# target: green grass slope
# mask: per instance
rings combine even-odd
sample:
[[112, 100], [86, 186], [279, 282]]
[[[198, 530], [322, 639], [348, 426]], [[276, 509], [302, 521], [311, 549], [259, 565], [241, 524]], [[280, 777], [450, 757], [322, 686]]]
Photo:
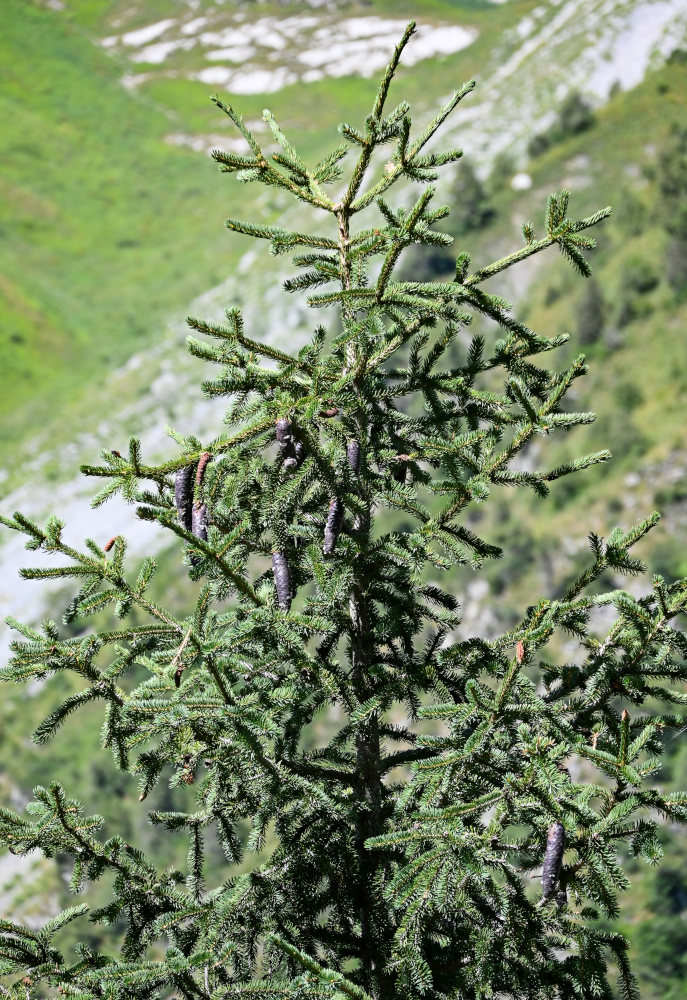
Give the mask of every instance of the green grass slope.
[[[626, 527], [656, 508], [664, 516], [658, 528], [644, 541], [641, 554], [651, 570], [671, 577], [687, 575], [687, 455], [683, 420], [687, 403], [687, 287], [675, 287], [666, 279], [667, 238], [659, 202], [659, 153], [670, 141], [671, 129], [687, 119], [687, 61], [677, 57], [634, 90], [611, 99], [588, 131], [559, 143], [528, 165], [533, 184], [525, 194], [504, 190], [493, 199], [494, 222], [474, 240], [464, 237], [479, 264], [515, 244], [518, 223], [529, 218], [539, 225], [546, 192], [570, 186], [572, 213], [582, 215], [608, 203], [615, 207], [592, 258], [594, 278], [601, 291], [601, 327], [590, 343], [580, 343], [582, 305], [589, 289], [560, 257], [540, 258], [526, 275], [519, 313], [536, 330], [549, 334], [570, 330], [571, 342], [557, 353], [556, 367], [584, 352], [591, 370], [578, 384], [574, 407], [596, 411], [597, 421], [566, 436], [541, 441], [529, 453], [533, 468], [552, 468], [570, 458], [608, 447], [613, 461], [552, 484], [550, 496], [545, 501], [523, 491], [494, 493], [494, 502], [472, 515], [483, 536], [504, 547], [504, 557], [485, 566], [490, 586], [471, 613], [477, 630], [481, 614], [496, 611], [498, 619], [507, 623], [541, 595], [558, 596], [578, 569], [590, 561], [585, 538], [590, 530], [606, 536], [617, 523]], [[622, 903], [622, 927], [632, 942], [632, 962], [639, 976], [642, 1000], [676, 1000], [687, 996], [687, 835], [673, 828], [664, 836], [666, 859], [657, 871], [626, 858], [633, 888]], [[665, 764], [657, 779], [658, 785], [684, 789], [687, 766], [686, 742], [672, 739], [665, 745]], [[456, 582], [457, 591], [469, 595], [470, 578], [463, 574]], [[602, 586], [631, 586], [631, 580], [602, 580]]]
[[[685, 481], [687, 461], [684, 444], [684, 414], [687, 401], [687, 289], [673, 286], [667, 281], [665, 263], [668, 240], [659, 209], [658, 156], [687, 112], [687, 63], [676, 58], [633, 91], [618, 95], [599, 111], [592, 128], [559, 144], [529, 165], [533, 187], [522, 195], [505, 190], [495, 200], [496, 218], [479, 239], [476, 257], [516, 243], [516, 224], [529, 218], [539, 226], [546, 193], [564, 186], [571, 188], [571, 211], [580, 216], [610, 203], [615, 211], [599, 232], [599, 248], [591, 255], [594, 277], [602, 297], [600, 330], [588, 343], [580, 341], [581, 310], [588, 288], [560, 256], [541, 257], [525, 277], [527, 286], [518, 310], [531, 327], [548, 334], [570, 331], [571, 341], [551, 358], [557, 365], [585, 352], [591, 370], [578, 384], [574, 406], [596, 411], [596, 422], [573, 433], [542, 442], [532, 450], [532, 463], [550, 468], [577, 455], [608, 447], [614, 460], [553, 484], [548, 500], [503, 491], [493, 528], [504, 542], [518, 525], [519, 545], [529, 544], [530, 578], [518, 556], [517, 580], [511, 581], [504, 565], [494, 564], [493, 571], [501, 584], [517, 583], [511, 594], [516, 603], [542, 578], [542, 563], [536, 556], [556, 550], [556, 539], [569, 538], [572, 545], [591, 529], [605, 535], [616, 522], [627, 522], [656, 507], [667, 516], [646, 550], [654, 552], [655, 569], [682, 575], [687, 573], [687, 561], [676, 539], [685, 539]], [[490, 284], [498, 290], [498, 277]]]
[[[132, 90], [121, 85], [125, 74], [152, 69], [102, 48], [100, 40], [114, 31], [130, 31], [170, 15], [169, 0], [141, 3], [72, 0], [63, 5], [37, 0], [5, 0], [0, 7], [0, 129], [4, 157], [0, 174], [0, 347], [0, 464], [14, 469], [30, 440], [47, 427], [58, 443], [71, 441], [85, 412], [96, 408], [109, 371], [163, 336], [169, 318], [181, 316], [191, 299], [230, 275], [248, 246], [228, 236], [221, 224], [227, 214], [248, 213], [256, 195], [251, 186], [239, 188], [218, 175], [210, 161], [168, 141], [170, 134], [236, 137], [234, 128], [208, 100], [215, 87], [184, 77], [187, 56]], [[399, 3], [343, 3], [341, 17], [375, 13], [400, 19], [419, 13], [426, 22], [457, 21], [480, 30], [477, 40], [450, 63], [446, 57], [424, 59], [421, 72], [409, 68], [401, 74], [410, 99], [425, 107], [428, 93], [441, 97], [482, 67], [495, 32], [508, 29], [535, 4], [528, 0], [498, 8], [484, 1]], [[278, 93], [242, 95], [235, 100], [246, 120], [259, 119], [266, 103], [290, 133], [298, 136], [303, 154], [315, 160], [337, 143], [336, 122], [365, 115], [376, 88], [375, 80], [348, 77], [286, 87]], [[278, 198], [260, 206], [261, 216], [277, 216], [282, 205]], [[259, 16], [284, 15], [283, 4], [260, 4]], [[287, 14], [313, 12], [308, 3], [290, 3]], [[204, 0], [195, 13], [217, 6]]]
[[120, 69], [79, 27], [59, 13], [17, 0], [5, 0], [0, 7], [0, 62], [3, 67], [0, 114], [3, 149], [0, 196], [3, 206], [0, 227], [0, 352], [2, 371], [0, 452], [6, 460], [14, 455], [13, 443], [55, 420], [55, 414], [85, 382], [103, 380], [109, 366], [118, 365], [159, 332], [171, 311], [181, 312], [200, 286], [220, 281], [232, 259], [221, 224], [227, 200], [219, 177], [190, 150], [175, 148], [163, 142], [170, 123], [165, 112], [148, 100], [130, 95], [119, 84]]

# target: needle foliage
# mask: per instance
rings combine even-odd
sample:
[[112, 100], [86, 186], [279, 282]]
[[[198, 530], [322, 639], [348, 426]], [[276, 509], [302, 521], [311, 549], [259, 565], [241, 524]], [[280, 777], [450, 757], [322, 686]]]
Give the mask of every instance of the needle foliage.
[[[589, 274], [590, 231], [608, 215], [607, 208], [579, 221], [569, 214], [567, 192], [549, 196], [540, 233], [525, 222], [522, 247], [477, 270], [460, 251], [453, 281], [417, 282], [396, 276], [406, 247], [451, 244], [438, 225], [450, 209], [435, 203], [434, 179], [461, 151], [438, 151], [433, 138], [474, 85], [466, 83], [422, 130], [413, 129], [407, 102], [387, 109], [388, 92], [413, 23], [396, 49], [365, 123], [340, 125], [340, 145], [314, 167], [306, 164], [268, 111], [264, 117], [280, 150], [269, 156], [233, 108], [216, 101], [246, 140], [244, 154], [214, 152], [219, 167], [240, 181], [273, 185], [302, 203], [299, 231], [232, 219], [227, 227], [293, 257], [284, 292], [301, 294], [324, 317], [307, 344], [291, 354], [257, 338], [232, 307], [223, 325], [192, 318], [189, 349], [216, 369], [204, 392], [231, 397], [224, 432], [210, 443], [177, 436], [179, 453], [160, 465], [147, 464], [135, 439], [126, 457], [110, 452], [83, 472], [106, 481], [94, 504], [121, 492], [143, 518], [173, 534], [190, 580], [202, 582], [196, 604], [181, 618], [148, 596], [155, 560], [131, 566], [124, 537], [73, 547], [57, 517], [42, 526], [19, 513], [2, 521], [56, 561], [23, 570], [25, 579], [66, 579], [77, 589], [61, 623], [12, 624], [18, 633], [4, 679], [21, 683], [69, 670], [83, 683], [33, 734], [41, 744], [88, 702], [103, 703], [102, 742], [122, 769], [138, 776], [142, 803], [158, 782], [194, 786], [195, 811], [151, 811], [148, 819], [189, 843], [186, 869], [162, 869], [54, 783], [39, 789], [24, 813], [0, 810], [0, 842], [19, 855], [36, 850], [70, 863], [72, 891], [87, 899], [91, 882], [109, 878], [111, 899], [96, 911], [81, 903], [37, 928], [0, 920], [0, 966], [6, 994], [125, 1000], [255, 997], [264, 1000], [485, 1000], [492, 997], [574, 1000], [611, 997], [616, 975], [623, 1000], [637, 998], [624, 937], [612, 927], [627, 880], [620, 858], [629, 851], [653, 864], [660, 859], [659, 822], [687, 820], [687, 794], [664, 794], [654, 782], [663, 730], [681, 726], [687, 642], [675, 623], [687, 604], [687, 584], [654, 577], [643, 597], [603, 582], [644, 571], [631, 549], [655, 525], [658, 515], [591, 541], [587, 567], [558, 597], [534, 602], [511, 629], [495, 636], [464, 634], [459, 599], [442, 581], [501, 553], [467, 524], [471, 512], [505, 487], [526, 487], [543, 499], [555, 481], [610, 458], [604, 450], [549, 469], [518, 461], [530, 442], [593, 420], [566, 404], [586, 366], [583, 355], [562, 371], [552, 366], [566, 335], [544, 336], [517, 319], [488, 279], [548, 248], [557, 249], [583, 277]], [[117, 948], [62, 953], [59, 930], [74, 919], [114, 926]], [[499, 332], [493, 343], [468, 332], [473, 315], [488, 317]], [[219, 843], [227, 860], [218, 878], [210, 879], [205, 849]], [[105, 629], [89, 627], [88, 618], [110, 612]]]

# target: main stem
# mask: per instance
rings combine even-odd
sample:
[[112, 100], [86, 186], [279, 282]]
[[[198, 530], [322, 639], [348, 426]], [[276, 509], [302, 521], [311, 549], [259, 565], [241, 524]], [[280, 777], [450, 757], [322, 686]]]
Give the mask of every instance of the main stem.
[[[378, 891], [375, 885], [380, 858], [379, 852], [371, 852], [364, 847], [367, 839], [383, 832], [383, 787], [381, 775], [381, 753], [378, 716], [376, 712], [361, 723], [356, 734], [355, 788], [357, 797], [355, 825], [355, 844], [358, 862], [359, 880], [355, 890], [361, 930], [361, 958], [363, 985], [368, 991], [374, 988], [381, 1000], [392, 1000], [395, 994], [394, 978], [383, 971], [383, 960], [392, 932], [384, 913], [378, 904]], [[350, 603], [351, 677], [354, 694], [358, 704], [364, 704], [375, 693], [369, 680], [371, 621], [371, 606], [366, 594], [366, 579], [357, 569]], [[359, 546], [364, 549], [368, 547], [372, 516], [371, 505], [364, 483], [366, 465], [364, 447], [366, 432], [366, 411], [361, 387], [356, 385], [358, 404], [356, 419], [358, 441], [361, 449], [358, 490], [365, 512], [355, 519], [354, 530]], [[343, 290], [351, 290], [352, 276], [348, 205], [344, 202], [337, 213], [341, 282]], [[346, 369], [351, 370], [357, 362], [357, 343], [351, 339], [346, 348]], [[343, 301], [343, 328], [354, 326], [354, 314], [349, 302]]]

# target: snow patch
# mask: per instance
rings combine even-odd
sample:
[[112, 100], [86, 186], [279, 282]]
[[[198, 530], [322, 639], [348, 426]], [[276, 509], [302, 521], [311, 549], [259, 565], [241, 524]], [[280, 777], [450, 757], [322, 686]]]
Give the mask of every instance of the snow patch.
[[[306, 83], [328, 77], [355, 75], [369, 77], [384, 68], [405, 28], [405, 21], [371, 16], [356, 16], [336, 22], [330, 15], [299, 14], [285, 17], [264, 16], [252, 22], [235, 16], [220, 26], [208, 16], [194, 18], [178, 28], [179, 34], [140, 50], [141, 46], [167, 32], [177, 22], [169, 19], [143, 29], [103, 39], [100, 44], [109, 49], [124, 45], [140, 48], [128, 55], [134, 61], [161, 64], [177, 51], [197, 46], [206, 61], [240, 63], [242, 67], [206, 67], [190, 73], [190, 77], [206, 84], [221, 86], [236, 94], [271, 93], [299, 80]], [[477, 36], [476, 30], [456, 25], [424, 25], [419, 26], [406, 52], [405, 64], [412, 65], [424, 59], [452, 54], [468, 46]], [[289, 64], [267, 69], [263, 63], [276, 61], [283, 52]], [[133, 86], [136, 78], [127, 77], [127, 86]]]
[[136, 62], [159, 64], [165, 61], [172, 52], [180, 48], [189, 48], [188, 43], [178, 40], [166, 41], [147, 46], [139, 51], [136, 57]]
[[128, 91], [133, 92], [142, 84], [153, 78], [154, 74], [150, 73], [142, 73], [138, 74], [126, 74], [120, 78], [121, 85]]
[[286, 86], [297, 82], [298, 78], [296, 74], [283, 67], [273, 71], [256, 69], [249, 72], [245, 72], [233, 78], [228, 89], [235, 94], [256, 94], [277, 92]]
[[[397, 33], [400, 22], [373, 16], [369, 17], [359, 17], [351, 18], [340, 23], [337, 30], [342, 33], [347, 35], [351, 38], [364, 38], [372, 36], [393, 33]], [[322, 29], [328, 32], [329, 29]]]
[[206, 69], [197, 74], [195, 78], [199, 81], [209, 85], [226, 85], [232, 78], [233, 74], [231, 70], [225, 67], [216, 67]]
[[255, 40], [264, 47], [271, 48], [277, 50], [282, 50], [288, 45], [287, 38], [275, 30], [263, 30]]
[[511, 179], [510, 185], [513, 190], [518, 191], [528, 190], [533, 184], [532, 178], [527, 172], [518, 172]]
[[170, 28], [176, 23], [176, 19], [166, 19], [143, 28], [128, 32], [122, 36], [121, 41], [126, 45], [135, 47], [144, 45], [158, 37]]
[[215, 61], [224, 60], [231, 62], [244, 62], [255, 54], [255, 48], [249, 45], [237, 46], [218, 49], [210, 51], [205, 54], [206, 59]]
[[180, 30], [183, 35], [193, 35], [198, 33], [208, 22], [208, 18], [201, 16], [190, 21], [183, 25]]
[[619, 33], [611, 25], [599, 41], [602, 52], [606, 40], [609, 46], [605, 60], [599, 60], [587, 78], [585, 89], [599, 97], [605, 96], [613, 83], [617, 81], [625, 91], [640, 83], [655, 55], [666, 57], [676, 47], [675, 40], [679, 23], [684, 28], [687, 17], [687, 7], [683, 0], [661, 0], [650, 4], [642, 4], [628, 12], [626, 24]]
[[170, 145], [189, 148], [196, 152], [209, 154], [212, 150], [217, 149], [239, 153], [246, 153], [246, 143], [244, 139], [231, 137], [222, 134], [202, 135], [193, 135], [181, 133], [173, 133], [165, 136], [165, 142]]

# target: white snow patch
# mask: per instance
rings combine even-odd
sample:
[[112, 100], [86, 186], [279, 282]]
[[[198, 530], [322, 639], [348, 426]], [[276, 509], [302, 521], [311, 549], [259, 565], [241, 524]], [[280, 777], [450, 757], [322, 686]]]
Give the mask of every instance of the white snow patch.
[[154, 74], [150, 73], [141, 73], [139, 74], [125, 74], [120, 80], [120, 82], [125, 89], [131, 92], [135, 90], [139, 86], [152, 78]]
[[253, 35], [253, 40], [261, 46], [278, 50], [283, 50], [286, 46], [288, 42], [287, 38], [273, 27], [263, 23], [263, 25]]
[[126, 45], [135, 47], [144, 45], [158, 37], [170, 28], [176, 23], [176, 19], [166, 19], [149, 26], [126, 33], [122, 36], [121, 41]]
[[156, 64], [163, 63], [170, 53], [180, 48], [189, 48], [188, 43], [178, 40], [173, 40], [156, 43], [148, 46], [140, 50], [136, 56], [136, 62], [142, 62]]
[[190, 21], [183, 25], [180, 30], [183, 35], [191, 35], [195, 34], [203, 28], [208, 22], [208, 18], [201, 16]]
[[200, 36], [199, 40], [201, 44], [206, 46], [221, 47], [236, 45], [249, 45], [252, 41], [252, 32], [242, 29], [231, 28], [218, 32], [205, 32]]
[[[354, 37], [340, 41], [333, 52], [331, 41], [331, 32], [329, 28], [323, 28], [314, 33], [311, 46], [299, 54], [298, 59], [301, 64], [311, 68], [322, 67], [324, 75], [334, 77], [353, 75], [370, 76], [384, 68], [404, 26], [402, 22], [384, 22], [376, 18], [357, 18], [340, 24], [345, 33], [347, 25], [353, 25], [350, 33]], [[441, 27], [421, 26], [405, 52], [404, 63], [409, 66], [432, 56], [451, 54], [468, 46], [478, 36], [476, 31], [458, 26], [445, 26]], [[387, 26], [385, 35], [380, 30], [372, 37], [360, 37], [361, 29], [356, 22], [368, 20], [375, 21]]]
[[[270, 93], [297, 81], [312, 82], [325, 76], [338, 77], [349, 75], [371, 76], [385, 67], [405, 27], [405, 22], [373, 16], [358, 16], [335, 22], [330, 15], [315, 16], [305, 14], [281, 18], [268, 16], [239, 24], [235, 15], [229, 24], [217, 25], [217, 18], [195, 18], [179, 28], [180, 35], [157, 43], [130, 55], [133, 60], [160, 64], [178, 49], [188, 49], [194, 44], [204, 49], [203, 56], [206, 60], [241, 63], [241, 70], [229, 67], [200, 69], [190, 77], [207, 84], [222, 86], [236, 94]], [[454, 53], [469, 45], [477, 35], [476, 30], [454, 25], [426, 25], [420, 25], [406, 52], [405, 63], [410, 66], [426, 58]], [[176, 22], [167, 20], [137, 31], [105, 39], [101, 43], [109, 49], [121, 43], [137, 47], [165, 32]], [[290, 66], [265, 69], [264, 60], [273, 62], [288, 48]], [[263, 66], [256, 62], [259, 53], [262, 57]], [[127, 85], [132, 86], [134, 78], [128, 77]]]
[[426, 26], [419, 26], [414, 43], [409, 46], [408, 55], [404, 62], [408, 65], [413, 65], [421, 60], [439, 55], [450, 55], [467, 47], [477, 38], [478, 32], [474, 29], [470, 29], [455, 25], [432, 27]]
[[213, 67], [200, 71], [194, 78], [203, 83], [211, 85], [227, 85], [234, 75], [232, 71], [225, 67]]
[[533, 184], [532, 178], [527, 172], [518, 172], [511, 179], [510, 185], [513, 190], [519, 191], [528, 190]]
[[585, 88], [599, 97], [606, 96], [611, 85], [617, 80], [626, 91], [642, 81], [656, 51], [665, 58], [675, 47], [675, 37], [679, 21], [684, 25], [687, 14], [687, 6], [683, 0], [660, 0], [649, 4], [645, 3], [628, 12], [625, 27], [611, 40], [612, 27], [605, 33], [610, 43], [605, 60], [600, 60], [587, 78]]
[[530, 35], [536, 26], [536, 21], [534, 17], [529, 17], [525, 16], [522, 20], [516, 27], [516, 31], [519, 37], [524, 39]]
[[[375, 16], [369, 17], [355, 17], [341, 22], [336, 30], [353, 38], [363, 38], [392, 33], [397, 34], [401, 25], [401, 33], [406, 26], [402, 22], [385, 19]], [[331, 29], [322, 29], [329, 33]]]
[[[293, 40], [299, 33], [303, 33], [318, 26], [321, 22], [320, 18], [316, 16], [305, 14], [300, 15], [296, 15], [283, 19], [273, 19], [274, 23], [279, 25], [281, 31]], [[266, 18], [256, 23], [264, 26], [270, 20]]]
[[189, 148], [196, 152], [209, 154], [212, 150], [217, 149], [239, 153], [247, 153], [246, 141], [241, 138], [236, 138], [218, 134], [206, 135], [193, 135], [181, 133], [172, 133], [165, 136], [165, 142], [171, 145]]
[[215, 61], [224, 60], [232, 62], [244, 62], [255, 54], [255, 48], [249, 45], [237, 46], [223, 48], [210, 51], [205, 54], [206, 59]]
[[230, 88], [233, 94], [258, 94], [275, 92], [297, 81], [298, 77], [292, 72], [285, 68], [280, 68], [274, 71], [256, 69], [251, 71], [235, 75]]

